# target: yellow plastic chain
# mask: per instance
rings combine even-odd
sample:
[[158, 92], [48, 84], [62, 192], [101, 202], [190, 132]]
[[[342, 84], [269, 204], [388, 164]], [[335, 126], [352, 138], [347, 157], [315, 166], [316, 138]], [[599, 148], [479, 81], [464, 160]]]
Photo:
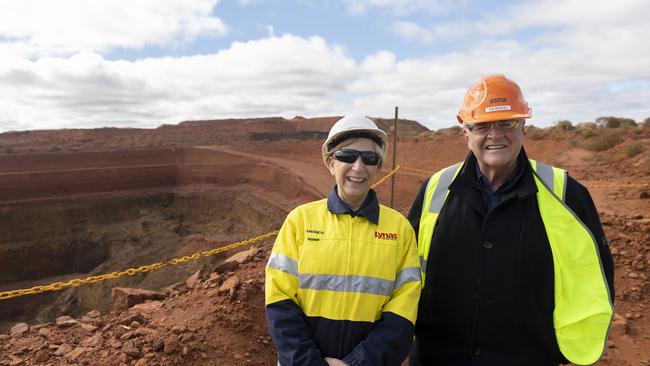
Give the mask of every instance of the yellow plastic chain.
[[395, 169], [388, 173], [383, 177], [371, 186], [371, 188], [374, 188], [379, 185], [386, 181], [387, 179], [393, 175], [401, 168], [400, 165], [397, 165]]
[[155, 263], [112, 273], [71, 280], [66, 282], [56, 282], [49, 285], [35, 286], [31, 288], [0, 292], [0, 300], [8, 299], [21, 296], [36, 294], [49, 291], [58, 291], [66, 288], [78, 286], [126, 276], [131, 276], [140, 273], [144, 273], [170, 266], [197, 260], [202, 257], [208, 256], [240, 247], [277, 235], [277, 230], [262, 235], [214, 249], [196, 253], [190, 255], [172, 259], [168, 261]]

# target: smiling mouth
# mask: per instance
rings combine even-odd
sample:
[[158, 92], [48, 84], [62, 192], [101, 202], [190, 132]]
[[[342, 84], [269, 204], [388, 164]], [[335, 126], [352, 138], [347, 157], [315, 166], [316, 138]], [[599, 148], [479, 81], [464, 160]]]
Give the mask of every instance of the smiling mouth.
[[351, 177], [346, 177], [347, 180], [353, 183], [362, 183], [366, 181], [366, 179], [365, 178]]
[[503, 149], [507, 147], [506, 145], [491, 145], [484, 148], [487, 150], [496, 150]]

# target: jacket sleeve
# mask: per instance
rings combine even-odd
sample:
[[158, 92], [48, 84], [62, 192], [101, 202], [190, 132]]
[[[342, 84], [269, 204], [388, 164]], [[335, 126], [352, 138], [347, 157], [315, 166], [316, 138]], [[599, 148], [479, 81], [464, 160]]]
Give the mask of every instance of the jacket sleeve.
[[297, 296], [298, 286], [298, 251], [299, 235], [303, 234], [297, 230], [297, 214], [295, 209], [288, 216], [279, 232], [273, 247], [272, 252], [266, 267], [265, 292], [266, 311], [270, 334], [277, 349], [279, 361], [282, 366], [296, 366], [327, 365], [312, 337], [312, 332], [304, 318], [304, 314], [298, 304]]
[[408, 354], [412, 343], [415, 319], [417, 314], [417, 307], [421, 290], [420, 283], [421, 279], [418, 256], [416, 252], [414, 231], [404, 219], [404, 246], [399, 268], [395, 278], [393, 292], [383, 308], [381, 318], [375, 322], [365, 340], [360, 343], [342, 360], [351, 366], [372, 365], [401, 365]]
[[610, 249], [602, 227], [598, 213], [594, 203], [587, 189], [573, 178], [568, 176], [566, 196], [566, 203], [587, 227], [590, 230], [596, 241], [599, 254], [609, 289], [612, 305], [615, 299], [614, 276], [614, 265]]
[[423, 182], [423, 183], [412, 204], [407, 216], [410, 223], [415, 232], [416, 244], [419, 228], [419, 223], [422, 211], [424, 197], [425, 197], [426, 190], [430, 177]]

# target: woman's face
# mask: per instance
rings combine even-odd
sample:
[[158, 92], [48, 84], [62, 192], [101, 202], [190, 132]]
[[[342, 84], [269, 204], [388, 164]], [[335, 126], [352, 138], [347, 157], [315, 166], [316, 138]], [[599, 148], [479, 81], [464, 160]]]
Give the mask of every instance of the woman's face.
[[[365, 165], [360, 157], [352, 163], [347, 163], [339, 161], [330, 156], [328, 160], [328, 168], [335, 179], [338, 189], [338, 195], [352, 210], [358, 210], [365, 199], [371, 184], [374, 180], [378, 171], [379, 165]], [[376, 145], [372, 140], [365, 138], [358, 138], [345, 141], [334, 150], [349, 149], [360, 151], [376, 152]]]

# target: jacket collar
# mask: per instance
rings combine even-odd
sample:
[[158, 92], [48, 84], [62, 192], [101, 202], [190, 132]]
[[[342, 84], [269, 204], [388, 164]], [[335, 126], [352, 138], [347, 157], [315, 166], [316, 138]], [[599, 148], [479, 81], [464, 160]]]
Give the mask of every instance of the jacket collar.
[[510, 190], [511, 188], [521, 175], [523, 174], [525, 163], [521, 158], [521, 153], [517, 159], [516, 165], [514, 170], [506, 180], [493, 192], [491, 188], [487, 178], [479, 168], [479, 163], [475, 164], [475, 170], [477, 175], [479, 186], [484, 190], [490, 193], [498, 192], [502, 192]]
[[[474, 154], [470, 151], [459, 174], [449, 187], [450, 191], [461, 198], [477, 211], [482, 214], [486, 214], [486, 208], [480, 190], [480, 184], [477, 172], [477, 160]], [[523, 146], [517, 158], [519, 163], [523, 168], [517, 168], [507, 187], [504, 187], [504, 200], [515, 196], [522, 198], [534, 194], [538, 191], [534, 179], [531, 166]]]
[[360, 216], [367, 218], [371, 222], [378, 226], [379, 216], [379, 203], [375, 191], [370, 189], [360, 209], [354, 212], [339, 196], [337, 190], [337, 185], [329, 193], [327, 201], [327, 207], [329, 211], [335, 214], [349, 214], [353, 217]]

